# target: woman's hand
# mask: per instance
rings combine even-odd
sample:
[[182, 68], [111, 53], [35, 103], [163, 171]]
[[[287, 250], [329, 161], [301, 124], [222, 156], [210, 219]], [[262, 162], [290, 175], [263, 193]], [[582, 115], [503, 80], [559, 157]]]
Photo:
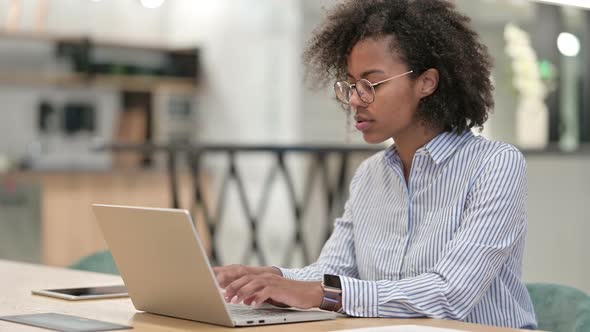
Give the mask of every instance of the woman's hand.
[[221, 288], [226, 288], [230, 284], [246, 275], [258, 275], [266, 273], [269, 274], [274, 274], [279, 276], [283, 276], [282, 275], [279, 269], [272, 267], [263, 267], [249, 266], [236, 264], [232, 265], [218, 267], [214, 267], [213, 270], [216, 276], [218, 283]]
[[265, 273], [261, 274], [246, 274], [229, 284], [225, 289], [225, 297], [226, 301], [236, 304], [242, 302], [247, 305], [258, 306], [264, 302], [279, 306], [289, 306], [304, 309], [319, 307], [323, 298], [323, 290], [321, 286], [321, 282], [308, 282], [291, 280], [273, 273]]

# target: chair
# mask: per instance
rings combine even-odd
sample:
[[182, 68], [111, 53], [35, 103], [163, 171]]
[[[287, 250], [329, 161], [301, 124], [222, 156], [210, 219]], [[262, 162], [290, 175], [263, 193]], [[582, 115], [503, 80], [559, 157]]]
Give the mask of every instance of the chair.
[[527, 288], [531, 297], [538, 322], [538, 329], [547, 331], [566, 332], [590, 332], [590, 297], [583, 292], [575, 288], [561, 285], [544, 283], [528, 283]]
[[105, 250], [93, 254], [83, 258], [69, 268], [80, 270], [96, 272], [110, 274], [119, 275], [119, 272], [112, 255], [109, 250]]

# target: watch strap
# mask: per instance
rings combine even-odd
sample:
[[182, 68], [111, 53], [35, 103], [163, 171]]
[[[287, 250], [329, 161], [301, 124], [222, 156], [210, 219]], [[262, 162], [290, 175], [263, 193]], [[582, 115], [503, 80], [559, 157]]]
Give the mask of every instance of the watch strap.
[[336, 292], [331, 291], [324, 289], [324, 293], [323, 297], [322, 302], [319, 308], [323, 310], [337, 312], [341, 309], [341, 294]]

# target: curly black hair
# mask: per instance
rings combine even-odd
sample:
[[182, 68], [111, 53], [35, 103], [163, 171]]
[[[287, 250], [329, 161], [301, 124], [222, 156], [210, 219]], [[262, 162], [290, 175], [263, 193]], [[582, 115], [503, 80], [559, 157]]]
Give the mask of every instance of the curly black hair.
[[394, 36], [391, 49], [415, 72], [410, 76], [414, 79], [431, 67], [439, 71], [439, 84], [437, 90], [431, 95], [421, 100], [416, 116], [426, 125], [443, 126], [446, 131], [461, 131], [476, 127], [482, 129], [494, 105], [493, 94], [493, 85], [490, 78], [493, 61], [486, 46], [481, 42], [478, 35], [470, 26], [471, 20], [466, 16], [458, 12], [454, 4], [447, 0], [348, 0], [338, 4], [329, 11], [325, 23], [316, 29], [304, 54], [304, 60], [308, 68], [308, 73], [314, 79], [325, 84], [329, 80], [346, 78], [347, 59], [356, 43], [367, 38], [375, 38], [383, 36]]

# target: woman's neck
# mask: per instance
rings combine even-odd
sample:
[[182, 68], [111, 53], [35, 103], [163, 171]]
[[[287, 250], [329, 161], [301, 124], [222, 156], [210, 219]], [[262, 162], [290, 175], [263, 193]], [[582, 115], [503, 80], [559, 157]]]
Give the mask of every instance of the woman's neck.
[[417, 150], [425, 145], [441, 133], [444, 129], [440, 128], [433, 128], [422, 126], [408, 130], [407, 129], [406, 133], [398, 137], [394, 137], [395, 146], [402, 162], [406, 183], [408, 182], [414, 156]]

